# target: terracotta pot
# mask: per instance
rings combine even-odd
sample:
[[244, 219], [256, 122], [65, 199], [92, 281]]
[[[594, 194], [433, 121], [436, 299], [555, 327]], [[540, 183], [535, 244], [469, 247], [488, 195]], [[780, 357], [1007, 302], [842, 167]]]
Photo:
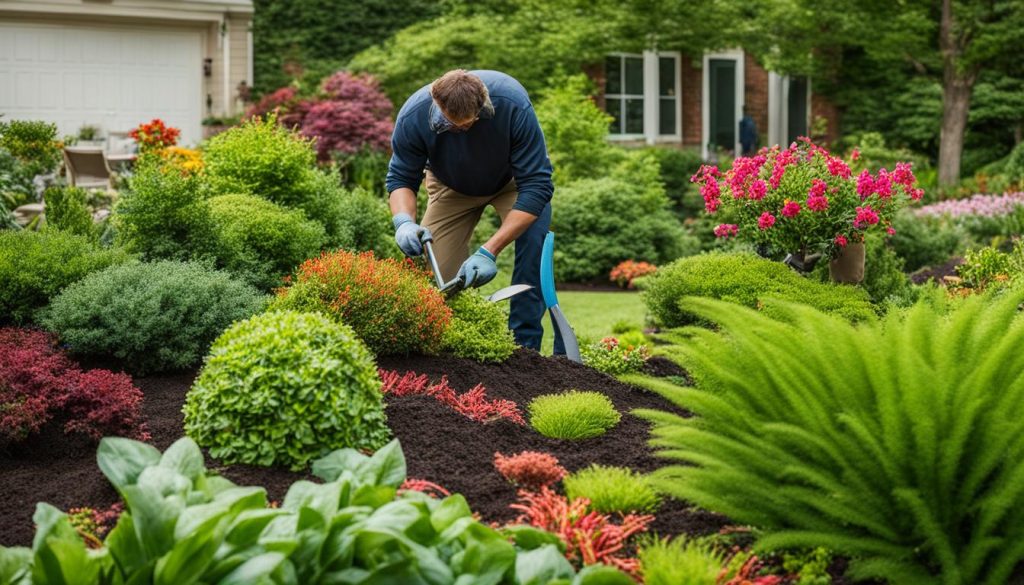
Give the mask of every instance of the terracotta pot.
[[863, 281], [865, 273], [865, 247], [864, 243], [849, 243], [840, 253], [837, 257], [830, 262], [829, 269], [831, 279], [835, 282], [851, 284], [858, 284]]

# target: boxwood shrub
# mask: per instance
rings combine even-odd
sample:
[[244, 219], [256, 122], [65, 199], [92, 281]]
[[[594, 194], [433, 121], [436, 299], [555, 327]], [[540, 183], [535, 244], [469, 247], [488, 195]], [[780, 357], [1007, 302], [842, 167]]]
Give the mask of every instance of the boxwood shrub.
[[452, 320], [443, 334], [442, 349], [456, 356], [472, 359], [482, 362], [501, 362], [510, 357], [516, 348], [514, 337], [508, 326], [508, 316], [502, 307], [471, 291], [466, 291], [448, 300], [448, 305], [452, 311]]
[[64, 290], [41, 315], [43, 325], [58, 335], [74, 354], [116, 357], [133, 373], [142, 374], [184, 368], [197, 364], [215, 338], [234, 321], [248, 317], [264, 307], [267, 299], [252, 287], [234, 279], [226, 273], [195, 263], [162, 261], [153, 263], [136, 263], [113, 267], [92, 274]]
[[534, 429], [543, 435], [551, 438], [576, 440], [600, 436], [617, 424], [621, 417], [609, 398], [600, 392], [572, 390], [564, 393], [543, 395], [533, 399], [529, 405], [530, 423]]
[[677, 327], [698, 322], [697, 317], [680, 306], [680, 300], [687, 296], [695, 296], [716, 298], [763, 310], [771, 314], [778, 314], [773, 305], [761, 302], [767, 298], [778, 298], [799, 302], [853, 321], [862, 321], [874, 318], [875, 313], [864, 290], [854, 286], [822, 283], [801, 276], [784, 264], [764, 259], [748, 253], [710, 253], [681, 259], [660, 269], [654, 274], [645, 278], [642, 284], [646, 304], [653, 317], [664, 327]]
[[39, 232], [24, 230], [13, 231], [1, 230], [0, 235], [0, 322], [24, 324], [32, 321], [34, 312], [45, 305], [62, 289], [92, 272], [129, 261], [131, 256], [121, 249], [103, 249], [82, 236], [54, 230]]
[[321, 314], [274, 310], [235, 324], [218, 338], [211, 349], [202, 370], [188, 394], [184, 408], [186, 433], [224, 462], [287, 466], [295, 470], [305, 468], [311, 460], [338, 448], [376, 449], [385, 444], [390, 436], [383, 409], [381, 385], [371, 354], [348, 326], [333, 322]]
[[301, 262], [318, 254], [325, 239], [324, 229], [320, 224], [307, 219], [302, 211], [287, 209], [253, 195], [236, 194], [212, 197], [209, 204], [217, 241], [216, 255], [220, 265], [239, 278], [261, 289], [269, 289], [282, 284], [282, 277], [290, 274]]

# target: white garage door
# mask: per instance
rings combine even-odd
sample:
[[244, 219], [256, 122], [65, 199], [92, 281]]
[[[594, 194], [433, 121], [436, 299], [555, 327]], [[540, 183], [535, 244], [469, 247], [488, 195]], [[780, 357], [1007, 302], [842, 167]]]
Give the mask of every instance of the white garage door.
[[110, 131], [125, 131], [157, 117], [182, 130], [182, 144], [196, 143], [201, 137], [202, 90], [201, 34], [197, 32], [136, 28], [111, 28], [100, 25], [52, 25], [0, 22], [0, 111], [6, 119], [40, 119], [57, 123], [60, 135], [76, 134], [82, 125], [99, 126], [104, 134]]

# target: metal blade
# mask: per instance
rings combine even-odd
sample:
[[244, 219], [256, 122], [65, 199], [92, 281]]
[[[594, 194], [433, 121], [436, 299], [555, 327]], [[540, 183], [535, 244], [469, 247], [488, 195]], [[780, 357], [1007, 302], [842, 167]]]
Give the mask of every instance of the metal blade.
[[519, 284], [506, 287], [499, 290], [490, 295], [487, 300], [491, 302], [499, 302], [510, 298], [526, 291], [533, 289], [534, 287], [530, 285], [520, 284]]
[[578, 342], [575, 334], [569, 323], [561, 310], [559, 305], [556, 304], [549, 309], [562, 337], [566, 352], [566, 356], [572, 361], [579, 363], [583, 363], [579, 348]]

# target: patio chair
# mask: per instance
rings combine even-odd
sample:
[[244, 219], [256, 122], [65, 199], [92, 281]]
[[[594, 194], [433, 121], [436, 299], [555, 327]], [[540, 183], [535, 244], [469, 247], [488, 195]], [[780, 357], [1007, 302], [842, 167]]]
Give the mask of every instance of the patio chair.
[[68, 181], [71, 186], [84, 188], [109, 189], [113, 188], [112, 173], [105, 156], [102, 147], [64, 147], [64, 158]]

